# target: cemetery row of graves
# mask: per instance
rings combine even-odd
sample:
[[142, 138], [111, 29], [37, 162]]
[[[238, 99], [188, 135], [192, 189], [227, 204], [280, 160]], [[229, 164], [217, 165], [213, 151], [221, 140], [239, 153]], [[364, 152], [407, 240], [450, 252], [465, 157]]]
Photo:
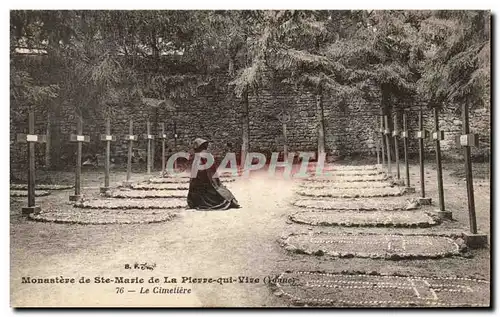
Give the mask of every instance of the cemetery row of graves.
[[[308, 170], [311, 176], [300, 180], [295, 193], [296, 199], [289, 203], [294, 207], [288, 217], [293, 223], [318, 229], [313, 231], [301, 230], [277, 237], [280, 245], [290, 254], [298, 254], [308, 257], [313, 261], [318, 258], [367, 258], [376, 261], [423, 260], [437, 260], [452, 257], [460, 258], [473, 256], [473, 249], [486, 247], [488, 237], [481, 233], [476, 221], [470, 147], [475, 145], [478, 136], [469, 132], [467, 112], [463, 112], [463, 133], [458, 139], [464, 150], [469, 219], [469, 230], [460, 233], [410, 232], [415, 229], [438, 227], [453, 219], [453, 210], [447, 210], [444, 196], [440, 145], [445, 133], [439, 129], [439, 111], [434, 109], [435, 129], [431, 134], [423, 129], [422, 118], [423, 109], [419, 111], [419, 131], [408, 131], [406, 124], [406, 114], [403, 114], [403, 127], [398, 127], [395, 119], [394, 131], [389, 130], [388, 116], [379, 116], [373, 119], [378, 123], [376, 165], [328, 165], [323, 168], [331, 174], [327, 176], [316, 175], [314, 165]], [[76, 134], [69, 136], [76, 144], [75, 184], [70, 186], [59, 184], [36, 184], [34, 149], [37, 143], [43, 143], [45, 137], [34, 133], [34, 114], [29, 114], [29, 135], [18, 135], [19, 142], [28, 143], [29, 161], [28, 184], [11, 184], [11, 196], [28, 196], [27, 206], [22, 208], [22, 212], [29, 220], [76, 224], [111, 224], [146, 223], [172, 221], [186, 209], [190, 174], [186, 172], [173, 175], [165, 172], [165, 154], [163, 157], [161, 174], [155, 177], [151, 172], [151, 141], [156, 137], [165, 140], [165, 135], [154, 136], [148, 131], [145, 137], [148, 141], [148, 159], [144, 179], [132, 181], [132, 147], [139, 137], [134, 134], [132, 122], [126, 139], [129, 143], [126, 182], [110, 185], [110, 143], [118, 139], [110, 133], [110, 120], [106, 122], [101, 140], [106, 143], [105, 180], [97, 192], [83, 192], [81, 186], [82, 142], [89, 142], [89, 137], [82, 134], [82, 120], [78, 121]], [[488, 306], [489, 280], [458, 276], [443, 277], [387, 275], [373, 271], [369, 273], [349, 272], [284, 271], [279, 278], [299, 281], [293, 285], [278, 282], [273, 286], [274, 294], [289, 301], [292, 305], [385, 307], [392, 306]], [[438, 195], [437, 210], [426, 192], [424, 139], [432, 136], [435, 144]], [[416, 138], [419, 142], [419, 188], [415, 188], [409, 179], [408, 138]], [[66, 201], [43, 210], [36, 204], [35, 197], [47, 195], [56, 190], [73, 191]], [[390, 233], [359, 232], [355, 234], [324, 230], [331, 227], [359, 228], [392, 227]], [[221, 181], [229, 187], [239, 179], [234, 175], [221, 175]], [[399, 142], [403, 142], [403, 153], [399, 153]], [[165, 152], [165, 141], [161, 148]]]
[[[435, 267], [439, 267], [439, 261], [450, 258], [458, 262], [468, 257], [474, 257], [474, 250], [485, 247], [487, 240], [486, 234], [478, 234], [476, 220], [470, 156], [470, 146], [474, 145], [474, 137], [465, 126], [459, 141], [464, 148], [469, 218], [469, 232], [451, 232], [444, 228], [454, 221], [454, 211], [445, 209], [445, 202], [440, 143], [444, 136], [438, 125], [439, 112], [434, 110], [435, 130], [432, 134], [436, 149], [438, 200], [436, 209], [430, 198], [426, 196], [426, 183], [423, 140], [431, 134], [422, 129], [422, 112], [419, 113], [419, 130], [413, 134], [419, 141], [419, 189], [414, 188], [410, 180], [407, 141], [410, 136], [404, 116], [402, 132], [395, 124], [393, 132], [386, 128], [388, 118], [379, 118], [380, 130], [376, 165], [328, 166], [331, 176], [312, 176], [299, 183], [295, 193], [294, 210], [287, 216], [291, 222], [301, 226], [279, 238], [279, 243], [292, 256], [300, 255], [318, 264], [326, 258], [333, 260], [325, 271], [306, 269], [285, 270], [279, 276], [284, 282], [277, 282], [273, 293], [299, 306], [368, 307], [488, 307], [490, 283], [487, 279], [457, 274], [449, 275], [420, 275], [412, 273], [387, 273], [374, 270], [372, 265], [365, 266], [362, 271], [349, 269], [349, 265], [340, 271], [336, 259], [368, 259], [372, 261], [387, 261], [387, 267], [391, 267], [390, 262], [405, 261], [405, 267], [420, 266], [423, 261], [436, 261]], [[404, 162], [400, 164], [397, 142], [403, 140]], [[391, 158], [390, 137], [394, 139], [396, 158]], [[331, 228], [354, 228], [359, 230], [335, 230]], [[387, 228], [387, 231], [374, 231], [369, 228]], [[464, 123], [469, 123], [465, 114]], [[292, 279], [294, 283], [286, 283]]]

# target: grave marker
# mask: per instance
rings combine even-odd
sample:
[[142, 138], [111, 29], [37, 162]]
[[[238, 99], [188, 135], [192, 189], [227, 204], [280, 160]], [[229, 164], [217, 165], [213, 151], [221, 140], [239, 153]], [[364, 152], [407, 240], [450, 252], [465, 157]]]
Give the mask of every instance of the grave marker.
[[147, 174], [150, 174], [151, 172], [151, 166], [153, 161], [152, 154], [152, 143], [154, 139], [154, 135], [151, 134], [151, 124], [149, 120], [147, 122], [147, 134], [144, 135], [144, 138], [147, 139]]
[[383, 117], [381, 116], [379, 116], [380, 120], [380, 129], [379, 127], [380, 139], [381, 152], [382, 160], [382, 165], [385, 169], [386, 162], [385, 161], [385, 150], [384, 137], [383, 132], [384, 134], [383, 121]]
[[111, 128], [109, 116], [106, 120], [105, 127], [105, 134], [104, 134], [100, 136], [100, 140], [106, 142], [105, 166], [105, 173], [104, 186], [100, 188], [100, 193], [104, 193], [109, 190], [110, 185], [109, 187], [110, 180], [109, 182], [110, 166], [110, 142], [115, 141], [116, 141], [116, 136], [112, 135], [111, 134]]
[[35, 119], [34, 110], [30, 107], [28, 118], [28, 134], [17, 134], [16, 142], [21, 143], [28, 143], [28, 207], [23, 207], [21, 211], [23, 215], [28, 215], [32, 213], [36, 214], [40, 212], [41, 208], [35, 205], [35, 173], [36, 169], [35, 164], [35, 143], [45, 143], [47, 140], [46, 135], [35, 135]]
[[[174, 151], [177, 151], [177, 142], [178, 138], [177, 129], [176, 121], [174, 121]], [[174, 170], [178, 169], [177, 168], [177, 160], [175, 160], [174, 163]]]
[[399, 156], [398, 137], [399, 137], [398, 122], [398, 118], [397, 111], [394, 115], [393, 124], [394, 122], [394, 127], [393, 136], [395, 147], [395, 153], [396, 159], [395, 157], [396, 165], [397, 179], [400, 180], [400, 175]]
[[174, 120], [174, 132], [173, 130], [174, 134], [174, 151], [178, 150], [177, 149], [177, 141], [178, 137], [176, 123]]
[[444, 139], [444, 131], [439, 131], [439, 109], [435, 106], [433, 110], [434, 112], [434, 127], [435, 131], [433, 133], [433, 138], [435, 142], [436, 148], [437, 177], [438, 185], [439, 209], [438, 214], [441, 218], [452, 219], [452, 213], [445, 210], [444, 193], [443, 185], [442, 168], [441, 152], [440, 145], [440, 141]]
[[419, 203], [422, 205], [431, 205], [431, 198], [425, 198], [425, 182], [424, 159], [424, 139], [429, 137], [428, 131], [424, 130], [423, 125], [423, 111], [419, 109], [419, 130], [416, 134], [416, 138], [418, 138], [419, 142], [419, 154], [420, 174], [421, 196], [419, 199]]
[[[377, 161], [377, 166], [380, 166], [381, 162], [380, 154], [379, 143], [378, 133], [376, 131], [375, 133], [375, 137], [374, 137], [376, 149]], [[375, 131], [377, 129], [378, 121], [378, 119], [376, 119], [375, 127]]]
[[386, 150], [387, 154], [387, 160], [388, 172], [388, 176], [392, 177], [391, 159], [390, 140], [390, 136], [391, 132], [389, 128], [388, 120], [388, 116], [386, 115], [384, 115], [384, 119], [385, 127], [384, 132], [386, 140], [386, 144], [387, 148]]
[[77, 156], [75, 170], [75, 190], [74, 195], [70, 195], [69, 198], [70, 201], [77, 201], [81, 199], [81, 171], [82, 149], [82, 144], [83, 142], [87, 143], [90, 142], [90, 137], [87, 135], [83, 135], [83, 119], [81, 115], [77, 115], [77, 123], [76, 134], [70, 134], [70, 142], [77, 142]]
[[401, 132], [401, 136], [403, 139], [404, 152], [405, 168], [405, 174], [406, 184], [405, 191], [408, 193], [413, 193], [415, 192], [415, 188], [410, 185], [409, 161], [408, 154], [408, 137], [409, 135], [407, 127], [407, 116], [406, 112], [403, 112], [403, 131]]
[[161, 132], [158, 136], [162, 143], [162, 174], [160, 175], [164, 176], [165, 174], [165, 169], [166, 163], [165, 159], [166, 151], [166, 142], [167, 136], [165, 133], [165, 124], [164, 121], [161, 125]]
[[130, 185], [131, 183], [130, 179], [131, 177], [132, 164], [132, 160], [133, 142], [138, 140], [138, 136], [133, 134], [133, 120], [130, 120], [129, 127], [129, 133], [127, 136], [127, 140], [129, 140], [128, 156], [127, 165], [127, 173], [126, 180], [123, 185]]
[[463, 133], [460, 137], [460, 141], [461, 145], [464, 149], [465, 164], [468, 205], [470, 228], [470, 233], [464, 233], [464, 240], [469, 247], [474, 248], [484, 247], [487, 243], [487, 236], [484, 234], [478, 234], [476, 219], [474, 195], [472, 170], [471, 153], [471, 146], [478, 146], [478, 134], [470, 134], [469, 121], [469, 110], [468, 101], [463, 103], [462, 109]]

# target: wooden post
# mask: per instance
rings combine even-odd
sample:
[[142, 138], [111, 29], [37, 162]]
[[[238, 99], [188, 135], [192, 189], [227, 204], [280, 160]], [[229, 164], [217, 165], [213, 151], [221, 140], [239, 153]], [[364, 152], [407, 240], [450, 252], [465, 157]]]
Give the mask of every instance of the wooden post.
[[476, 218], [474, 195], [472, 170], [471, 153], [471, 146], [479, 146], [479, 139], [477, 134], [471, 134], [469, 126], [469, 111], [468, 100], [463, 103], [462, 110], [463, 133], [460, 137], [460, 143], [464, 148], [466, 179], [468, 206], [470, 229], [470, 233], [464, 233], [464, 239], [467, 245], [471, 248], [477, 248], [482, 247], [487, 244], [487, 236], [483, 234], [478, 234]]
[[[424, 136], [419, 137], [419, 153], [420, 173], [421, 197], [425, 199], [425, 182], [424, 161]], [[423, 131], [423, 112], [421, 109], [419, 112], [419, 131]]]
[[400, 180], [400, 173], [399, 156], [399, 152], [398, 139], [399, 135], [398, 126], [398, 114], [399, 113], [395, 112], [393, 122], [394, 129], [393, 134], [394, 143], [395, 147], [395, 153], [396, 171], [397, 179]]
[[45, 153], [45, 168], [50, 168], [51, 166], [51, 132], [52, 126], [51, 128], [52, 121], [50, 109], [48, 109], [47, 112], [47, 123], [46, 128], [47, 126], [46, 134]]
[[381, 163], [380, 152], [379, 145], [379, 141], [377, 135], [377, 133], [375, 133], [375, 141], [376, 151], [377, 161], [377, 165], [380, 165]]
[[35, 143], [42, 143], [46, 142], [46, 135], [35, 135], [35, 118], [34, 109], [30, 106], [28, 118], [28, 134], [17, 134], [17, 143], [28, 143], [28, 149], [27, 153], [28, 159], [28, 206], [22, 208], [22, 214], [27, 215], [33, 213], [38, 213], [42, 210], [40, 207], [35, 205], [35, 175], [36, 171], [35, 166]]
[[[471, 149], [470, 145], [465, 145], [464, 149], [466, 180], [468, 203], [469, 218], [470, 226], [470, 233], [477, 234], [477, 228], [475, 206], [474, 194], [473, 181], [472, 169], [471, 154]], [[463, 103], [462, 115], [463, 127], [463, 135], [469, 135], [470, 131], [469, 124], [469, 107], [467, 101]]]
[[147, 137], [147, 174], [150, 174], [151, 172], [151, 166], [153, 161], [152, 154], [152, 143], [154, 139], [154, 135], [151, 134], [151, 124], [148, 118], [147, 125], [147, 133], [145, 136], [146, 139]]
[[[177, 150], [177, 138], [178, 140], [177, 128], [176, 121], [174, 120], [174, 151], [175, 153]], [[177, 160], [175, 160], [174, 163], [174, 170], [178, 169], [177, 168]]]
[[385, 157], [385, 153], [384, 134], [384, 129], [383, 118], [384, 117], [380, 116], [380, 127], [379, 131], [380, 135], [380, 144], [381, 148], [382, 164], [382, 165], [384, 169], [386, 164]]
[[434, 128], [435, 130], [433, 134], [433, 139], [435, 140], [436, 150], [437, 175], [438, 186], [439, 206], [439, 212], [445, 212], [444, 191], [443, 185], [442, 168], [441, 151], [440, 146], [440, 142], [443, 138], [443, 132], [439, 130], [439, 110], [436, 105], [433, 110], [434, 110]]
[[287, 161], [288, 155], [287, 138], [287, 128], [286, 123], [285, 121], [282, 125], [283, 131], [284, 142], [283, 149], [284, 155], [283, 160], [286, 161]]
[[161, 132], [158, 136], [160, 140], [161, 138], [162, 144], [162, 158], [161, 163], [162, 161], [162, 177], [165, 177], [166, 159], [165, 161], [166, 149], [166, 142], [167, 136], [165, 133], [165, 123], [163, 122], [161, 126]]
[[408, 189], [412, 188], [410, 184], [409, 162], [408, 151], [408, 135], [407, 120], [407, 116], [406, 112], [403, 112], [403, 129], [402, 133], [404, 149], [405, 170], [406, 188], [407, 192], [409, 190]]
[[123, 185], [129, 185], [131, 184], [130, 177], [131, 179], [132, 163], [133, 142], [137, 140], [137, 135], [133, 135], [133, 120], [130, 120], [129, 127], [129, 136], [128, 134], [127, 138], [129, 141], [128, 155], [127, 168], [127, 173], [126, 180]]
[[388, 176], [392, 177], [391, 157], [390, 142], [390, 136], [391, 132], [389, 128], [388, 120], [388, 116], [386, 115], [384, 115], [385, 130], [384, 131], [385, 136], [386, 140], [386, 144], [387, 150], [386, 148], [387, 156]]
[[[377, 161], [377, 165], [380, 165], [381, 162], [380, 155], [379, 145], [378, 134], [375, 132], [375, 138], [374, 138], [376, 149]], [[376, 130], [377, 127], [376, 127], [378, 123], [378, 119], [377, 118], [375, 126], [375, 130]]]
[[[29, 163], [28, 172], [28, 207], [31, 207], [35, 206], [35, 150], [34, 143], [30, 142], [28, 145], [28, 159]], [[28, 128], [30, 136], [35, 134], [35, 121], [34, 110], [30, 108], [29, 115], [29, 126]], [[33, 212], [37, 212], [34, 209]]]
[[74, 195], [70, 195], [69, 198], [70, 201], [77, 201], [81, 199], [81, 171], [82, 149], [82, 142], [90, 142], [90, 137], [83, 134], [83, 119], [81, 115], [77, 115], [77, 123], [76, 134], [72, 134], [69, 141], [77, 143], [77, 156], [75, 168], [75, 190]]
[[424, 140], [427, 136], [428, 132], [424, 130], [423, 121], [423, 112], [421, 108], [419, 111], [419, 130], [417, 133], [417, 137], [419, 140], [419, 153], [420, 175], [421, 196], [419, 199], [420, 204], [427, 205], [431, 204], [431, 198], [425, 198], [425, 181], [424, 158]]
[[110, 142], [112, 141], [116, 141], [116, 137], [112, 135], [111, 134], [111, 128], [109, 116], [107, 119], [106, 117], [105, 130], [105, 134], [100, 137], [101, 141], [105, 141], [106, 143], [105, 165], [105, 175], [104, 186], [100, 188], [100, 193], [104, 193], [109, 190], [110, 184]]

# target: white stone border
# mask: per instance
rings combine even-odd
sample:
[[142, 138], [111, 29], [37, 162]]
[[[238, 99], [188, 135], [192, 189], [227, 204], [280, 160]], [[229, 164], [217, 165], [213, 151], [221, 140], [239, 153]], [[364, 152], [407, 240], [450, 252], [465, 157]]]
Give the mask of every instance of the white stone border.
[[[385, 300], [377, 301], [362, 301], [364, 300], [356, 301], [339, 300], [328, 298], [317, 298], [303, 299], [284, 291], [283, 286], [278, 282], [276, 282], [276, 286], [282, 294], [294, 301], [307, 306], [307, 302], [320, 303], [337, 303], [358, 306], [366, 305], [377, 306], [388, 304], [404, 305], [414, 307], [426, 307], [418, 305], [421, 304], [414, 301], [383, 301]], [[411, 276], [390, 275], [384, 274], [354, 274], [332, 273], [326, 273], [302, 271], [295, 272], [282, 272], [277, 279], [283, 278], [285, 274], [296, 273], [294, 274], [313, 275], [311, 274], [326, 276], [358, 277], [368, 277], [366, 276], [385, 278], [410, 278], [414, 280], [453, 280], [470, 281], [480, 283], [490, 284], [489, 281], [471, 278], [445, 277], [433, 277]], [[427, 301], [423, 301], [427, 306], [444, 307], [457, 307], [461, 306], [468, 307], [489, 307], [481, 304], [457, 303], [452, 303], [448, 304], [440, 301]]]

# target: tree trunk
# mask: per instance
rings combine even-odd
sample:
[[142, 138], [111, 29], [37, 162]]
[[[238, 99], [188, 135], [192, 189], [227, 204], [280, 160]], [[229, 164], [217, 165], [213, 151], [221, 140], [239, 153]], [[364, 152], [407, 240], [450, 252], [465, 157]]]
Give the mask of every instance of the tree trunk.
[[[64, 137], [62, 133], [60, 124], [51, 124], [50, 136], [51, 140], [50, 139], [51, 161], [51, 167], [56, 169], [61, 166], [67, 164], [67, 162], [62, 162], [61, 156], [63, 155], [63, 151]], [[57, 97], [52, 105], [51, 110], [52, 110], [51, 117], [51, 121], [58, 122], [61, 120], [61, 109], [62, 99]]]
[[244, 166], [245, 159], [249, 149], [249, 107], [248, 94], [248, 90], [245, 90], [242, 97], [242, 105], [243, 109], [242, 122], [242, 139], [241, 156], [240, 161], [241, 166]]
[[45, 154], [45, 167], [46, 169], [50, 169], [51, 165], [51, 136], [52, 116], [50, 110], [51, 109], [47, 109], [47, 118], [46, 133]]
[[324, 122], [324, 115], [322, 95], [322, 91], [320, 90], [319, 89], [316, 95], [316, 113], [318, 140], [318, 144], [317, 151], [318, 157], [322, 154], [326, 153], [325, 152], [325, 143]]
[[156, 157], [155, 151], [155, 147], [158, 137], [158, 123], [159, 125], [158, 119], [158, 115], [159, 109], [157, 108], [155, 108], [154, 118], [152, 130], [152, 135], [153, 133], [154, 138], [152, 142], [152, 167], [151, 167], [154, 172]]
[[391, 157], [394, 158], [395, 156], [395, 151], [394, 144], [392, 136], [393, 127], [392, 112], [392, 103], [390, 91], [390, 86], [386, 85], [382, 84], [384, 85], [381, 85], [381, 115], [385, 116], [386, 114], [388, 117], [388, 128], [391, 132], [391, 134], [389, 138], [389, 142], [391, 153]]

